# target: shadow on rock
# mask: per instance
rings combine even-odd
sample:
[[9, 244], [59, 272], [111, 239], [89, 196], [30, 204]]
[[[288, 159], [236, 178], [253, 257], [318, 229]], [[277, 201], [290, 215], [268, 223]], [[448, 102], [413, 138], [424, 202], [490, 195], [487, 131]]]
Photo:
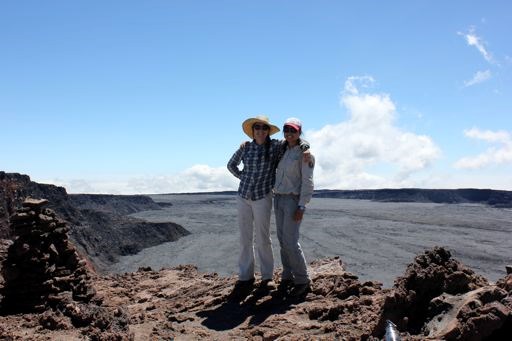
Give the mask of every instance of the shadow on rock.
[[271, 295], [274, 291], [257, 288], [254, 290], [234, 290], [226, 299], [222, 304], [214, 309], [198, 312], [197, 316], [206, 318], [202, 323], [206, 328], [218, 331], [223, 331], [232, 329], [240, 325], [249, 319], [248, 324], [251, 326], [257, 326], [264, 322], [269, 316], [274, 315], [283, 314], [287, 312], [292, 304], [299, 303], [305, 299], [297, 299], [291, 300], [281, 296], [275, 295]]

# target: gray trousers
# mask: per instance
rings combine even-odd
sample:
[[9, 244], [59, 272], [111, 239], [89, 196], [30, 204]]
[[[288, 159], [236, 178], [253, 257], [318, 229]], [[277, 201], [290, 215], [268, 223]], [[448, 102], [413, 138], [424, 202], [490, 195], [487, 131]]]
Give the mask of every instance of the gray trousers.
[[240, 280], [248, 280], [254, 277], [254, 267], [255, 259], [254, 255], [253, 236], [255, 236], [255, 247], [259, 262], [262, 280], [272, 279], [274, 263], [270, 233], [270, 221], [272, 206], [272, 195], [270, 192], [267, 196], [259, 200], [248, 200], [239, 196], [237, 197], [238, 219], [240, 235], [239, 277]]
[[298, 205], [298, 197], [293, 195], [282, 195], [276, 194], [274, 201], [274, 206], [277, 234], [280, 246], [280, 251], [283, 270], [281, 277], [282, 280], [293, 280], [295, 284], [306, 284], [310, 281], [307, 269], [305, 258], [299, 242], [299, 231], [301, 222], [294, 221], [294, 215]]

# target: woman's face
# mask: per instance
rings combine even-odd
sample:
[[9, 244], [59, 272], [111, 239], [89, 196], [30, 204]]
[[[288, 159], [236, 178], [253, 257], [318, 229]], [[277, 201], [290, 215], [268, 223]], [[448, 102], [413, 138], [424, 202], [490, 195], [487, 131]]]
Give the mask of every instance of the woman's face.
[[296, 145], [300, 135], [300, 134], [298, 130], [291, 126], [287, 125], [286, 124], [283, 128], [283, 131], [284, 137], [286, 140], [290, 145]]
[[254, 139], [255, 139], [257, 143], [264, 142], [269, 134], [270, 128], [269, 126], [262, 123], [254, 123], [252, 127]]

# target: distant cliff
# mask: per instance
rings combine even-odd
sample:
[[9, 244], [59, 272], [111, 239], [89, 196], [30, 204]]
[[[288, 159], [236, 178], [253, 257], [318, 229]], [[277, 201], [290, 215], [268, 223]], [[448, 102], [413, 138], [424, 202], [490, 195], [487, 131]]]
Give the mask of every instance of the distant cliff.
[[428, 189], [406, 188], [402, 189], [386, 189], [364, 190], [315, 190], [314, 197], [326, 198], [357, 199], [387, 202], [421, 202], [444, 203], [456, 204], [457, 203], [474, 203], [485, 204], [497, 207], [512, 207], [512, 191], [495, 190], [487, 189]]
[[[314, 191], [313, 197], [324, 198], [353, 199], [378, 201], [381, 202], [409, 202], [432, 203], [445, 203], [449, 204], [468, 203], [484, 204], [500, 208], [512, 208], [512, 191], [466, 188], [468, 189], [430, 189], [408, 188], [402, 188], [400, 189], [372, 189], [350, 190], [340, 190], [322, 189]], [[237, 191], [223, 191], [221, 192], [206, 192], [210, 194], [236, 195]], [[205, 194], [205, 192], [194, 192], [190, 193], [178, 193], [188, 195], [201, 194]]]
[[69, 222], [71, 237], [82, 251], [87, 254], [99, 269], [117, 260], [117, 256], [135, 254], [144, 248], [175, 240], [190, 233], [180, 225], [171, 222], [165, 223], [152, 223], [126, 216], [129, 214], [144, 210], [153, 210], [162, 208], [150, 198], [146, 196], [131, 195], [127, 196], [115, 195], [97, 195], [83, 194], [69, 195], [63, 187], [46, 184], [41, 184], [31, 181], [28, 175], [0, 172], [0, 238], [8, 239], [12, 238], [12, 233], [9, 228], [9, 218], [21, 204], [26, 197], [43, 198], [50, 200], [49, 207], [55, 211], [63, 219]]

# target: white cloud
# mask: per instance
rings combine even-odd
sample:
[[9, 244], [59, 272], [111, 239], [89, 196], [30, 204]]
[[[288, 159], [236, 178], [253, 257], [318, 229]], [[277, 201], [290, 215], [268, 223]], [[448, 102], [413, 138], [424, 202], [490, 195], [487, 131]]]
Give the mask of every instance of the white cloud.
[[238, 180], [224, 167], [215, 168], [205, 165], [196, 165], [181, 172], [173, 174], [157, 176], [144, 176], [121, 178], [114, 180], [82, 179], [72, 179], [68, 180], [56, 179], [42, 182], [51, 183], [65, 187], [68, 193], [88, 193], [121, 194], [147, 194], [170, 193], [199, 192], [208, 192], [215, 191], [236, 190], [238, 186]]
[[[311, 143], [313, 151], [317, 159], [317, 166], [315, 172], [316, 188], [367, 188], [390, 187], [407, 187], [413, 184], [412, 179], [440, 156], [440, 150], [428, 136], [419, 135], [402, 130], [395, 125], [396, 108], [388, 94], [374, 94], [362, 93], [358, 84], [362, 84], [366, 88], [375, 82], [372, 77], [348, 77], [341, 99], [341, 103], [347, 110], [350, 115], [350, 119], [337, 124], [327, 125], [319, 130], [306, 132], [305, 138]], [[385, 168], [386, 172], [372, 170], [377, 168]]]
[[512, 138], [509, 132], [503, 131], [493, 131], [487, 130], [483, 131], [476, 128], [469, 129], [463, 132], [469, 138], [481, 140], [490, 143], [498, 144], [498, 147], [492, 146], [482, 153], [475, 156], [464, 157], [458, 160], [454, 165], [455, 168], [462, 169], [478, 169], [493, 165], [509, 163], [512, 163]]
[[468, 87], [476, 84], [481, 83], [491, 78], [491, 74], [490, 70], [485, 70], [487, 71], [480, 71], [476, 72], [472, 79], [464, 82], [465, 87]]
[[[460, 172], [445, 174], [433, 173], [430, 167], [441, 155], [441, 151], [429, 136], [417, 134], [400, 128], [396, 123], [397, 117], [396, 106], [388, 94], [371, 92], [370, 87], [376, 82], [369, 76], [348, 78], [341, 94], [340, 103], [348, 113], [348, 118], [337, 123], [329, 124], [317, 130], [306, 130], [305, 137], [311, 144], [317, 163], [315, 171], [315, 187], [337, 189], [416, 187], [493, 187], [503, 189], [503, 175], [490, 179], [485, 176], [474, 175], [475, 182], [471, 182], [471, 170], [495, 164], [512, 163], [512, 133], [505, 131], [493, 131], [474, 128], [464, 131], [466, 137], [493, 144], [487, 151], [475, 156], [461, 158], [454, 165]], [[156, 176], [118, 177], [113, 180], [77, 179], [43, 181], [63, 186], [71, 193], [149, 194], [156, 193], [202, 192], [232, 190], [236, 190], [238, 186], [238, 179], [231, 175], [225, 167], [211, 167], [207, 165], [196, 165], [178, 173]]]
[[359, 93], [358, 87], [363, 88], [368, 88], [372, 87], [375, 83], [375, 81], [373, 77], [367, 75], [367, 76], [349, 76], [345, 82], [344, 93], [355, 95]]
[[[405, 131], [395, 125], [396, 107], [388, 94], [366, 93], [376, 81], [370, 76], [348, 78], [341, 96], [340, 104], [346, 108], [350, 116], [348, 120], [333, 124], [329, 124], [318, 130], [306, 131], [305, 138], [310, 142], [317, 161], [315, 172], [315, 188], [354, 188], [411, 187], [422, 183], [420, 177], [423, 171], [439, 157], [440, 151], [430, 137]], [[238, 180], [228, 172], [226, 167], [215, 168], [205, 165], [196, 165], [178, 173], [159, 176], [142, 176], [123, 179], [119, 178], [114, 181], [99, 181], [92, 179], [57, 181], [50, 181], [65, 187], [71, 193], [92, 193], [139, 194], [237, 190]]]
[[509, 133], [505, 131], [493, 131], [487, 130], [483, 131], [476, 128], [471, 129], [463, 131], [466, 136], [471, 138], [478, 139], [490, 142], [495, 142], [510, 143], [511, 137]]
[[492, 55], [487, 49], [484, 42], [481, 37], [477, 36], [474, 28], [470, 28], [469, 32], [467, 33], [460, 33], [458, 34], [464, 36], [465, 39], [468, 45], [476, 48], [488, 63], [494, 63], [493, 57]]

